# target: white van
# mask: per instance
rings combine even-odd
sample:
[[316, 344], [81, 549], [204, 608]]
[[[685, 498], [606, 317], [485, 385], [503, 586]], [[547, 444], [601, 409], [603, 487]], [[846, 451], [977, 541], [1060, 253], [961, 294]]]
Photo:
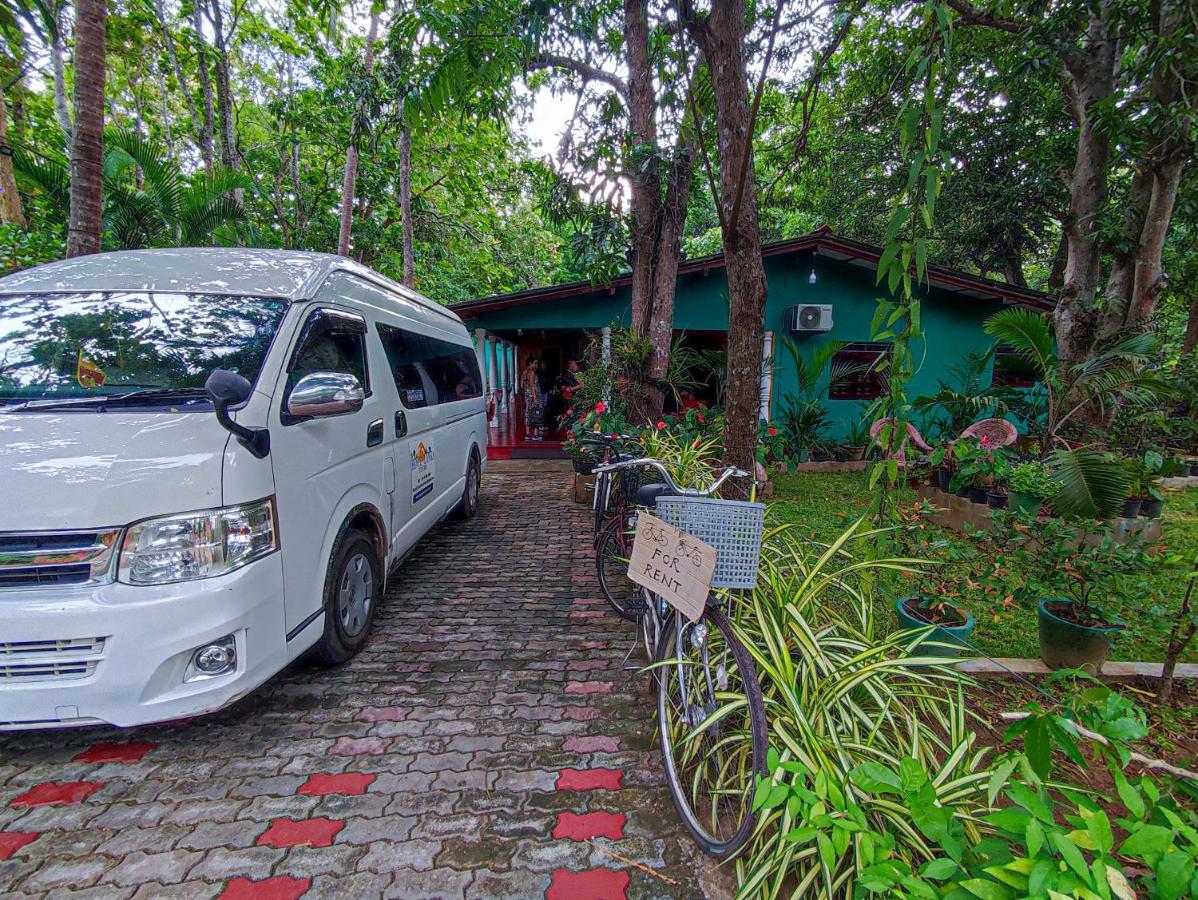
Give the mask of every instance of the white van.
[[452, 512], [475, 515], [486, 457], [486, 418], [478, 360], [467, 331], [455, 314], [358, 264], [324, 254], [234, 249], [187, 249], [109, 253], [50, 264], [0, 279], [0, 730], [106, 723], [126, 726], [211, 712], [243, 696], [311, 647], [327, 663], [343, 662], [364, 646], [389, 571], [430, 527]]

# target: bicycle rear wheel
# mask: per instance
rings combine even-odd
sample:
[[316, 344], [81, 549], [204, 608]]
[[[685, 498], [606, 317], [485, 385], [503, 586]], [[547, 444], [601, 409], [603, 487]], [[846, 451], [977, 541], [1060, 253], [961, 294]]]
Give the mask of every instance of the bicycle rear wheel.
[[632, 551], [633, 535], [629, 533], [627, 524], [618, 518], [608, 523], [601, 533], [596, 546], [596, 565], [599, 584], [605, 598], [614, 611], [623, 619], [635, 622], [646, 612], [646, 605], [642, 588], [628, 578], [628, 561]]
[[676, 614], [668, 620], [658, 643], [658, 663], [670, 661], [658, 668], [658, 715], [659, 739], [669, 787], [682, 822], [704, 852], [723, 860], [735, 854], [749, 840], [758, 819], [751, 807], [756, 775], [766, 772], [767, 729], [761, 691], [751, 657], [720, 610], [710, 606], [696, 625]]

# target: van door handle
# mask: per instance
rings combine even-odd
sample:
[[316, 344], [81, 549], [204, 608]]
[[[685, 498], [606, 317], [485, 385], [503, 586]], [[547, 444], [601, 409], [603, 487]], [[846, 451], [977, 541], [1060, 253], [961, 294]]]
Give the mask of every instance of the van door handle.
[[384, 434], [384, 424], [381, 418], [370, 423], [367, 432], [367, 446], [370, 447], [376, 446], [382, 443]]
[[408, 429], [405, 412], [396, 410], [394, 418], [394, 430], [396, 439], [406, 436]]

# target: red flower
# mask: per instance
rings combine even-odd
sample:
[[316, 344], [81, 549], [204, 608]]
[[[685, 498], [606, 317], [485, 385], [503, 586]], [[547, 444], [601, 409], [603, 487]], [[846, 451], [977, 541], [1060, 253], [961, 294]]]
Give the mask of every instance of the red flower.
[[772, 437], [777, 435], [777, 428], [772, 426], [768, 428], [768, 434]]
[[618, 435], [616, 434], [611, 434], [610, 437], [613, 441], [618, 439]]
[[664, 430], [667, 424], [663, 421], [658, 421], [656, 426], [658, 430]]
[[702, 414], [703, 413], [697, 413], [697, 418], [700, 424], [701, 423], [705, 423], [705, 420]]
[[572, 408], [568, 408], [565, 414], [567, 415], [571, 415], [573, 414], [573, 410]]
[[601, 401], [596, 404], [594, 411], [599, 414], [603, 414], [607, 408], [604, 402]]

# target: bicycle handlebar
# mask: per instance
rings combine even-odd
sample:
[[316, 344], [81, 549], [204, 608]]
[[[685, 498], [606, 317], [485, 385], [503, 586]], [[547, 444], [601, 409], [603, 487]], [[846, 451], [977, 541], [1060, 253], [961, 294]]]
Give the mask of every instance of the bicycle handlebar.
[[708, 497], [714, 494], [730, 477], [750, 477], [750, 473], [733, 467], [725, 468], [718, 479], [705, 489], [693, 488], [684, 488], [675, 482], [666, 468], [660, 461], [650, 458], [640, 458], [596, 467], [593, 471], [597, 474], [603, 474], [624, 468], [639, 467], [652, 468], [662, 475], [665, 481], [672, 491], [679, 496], [702, 497]]

